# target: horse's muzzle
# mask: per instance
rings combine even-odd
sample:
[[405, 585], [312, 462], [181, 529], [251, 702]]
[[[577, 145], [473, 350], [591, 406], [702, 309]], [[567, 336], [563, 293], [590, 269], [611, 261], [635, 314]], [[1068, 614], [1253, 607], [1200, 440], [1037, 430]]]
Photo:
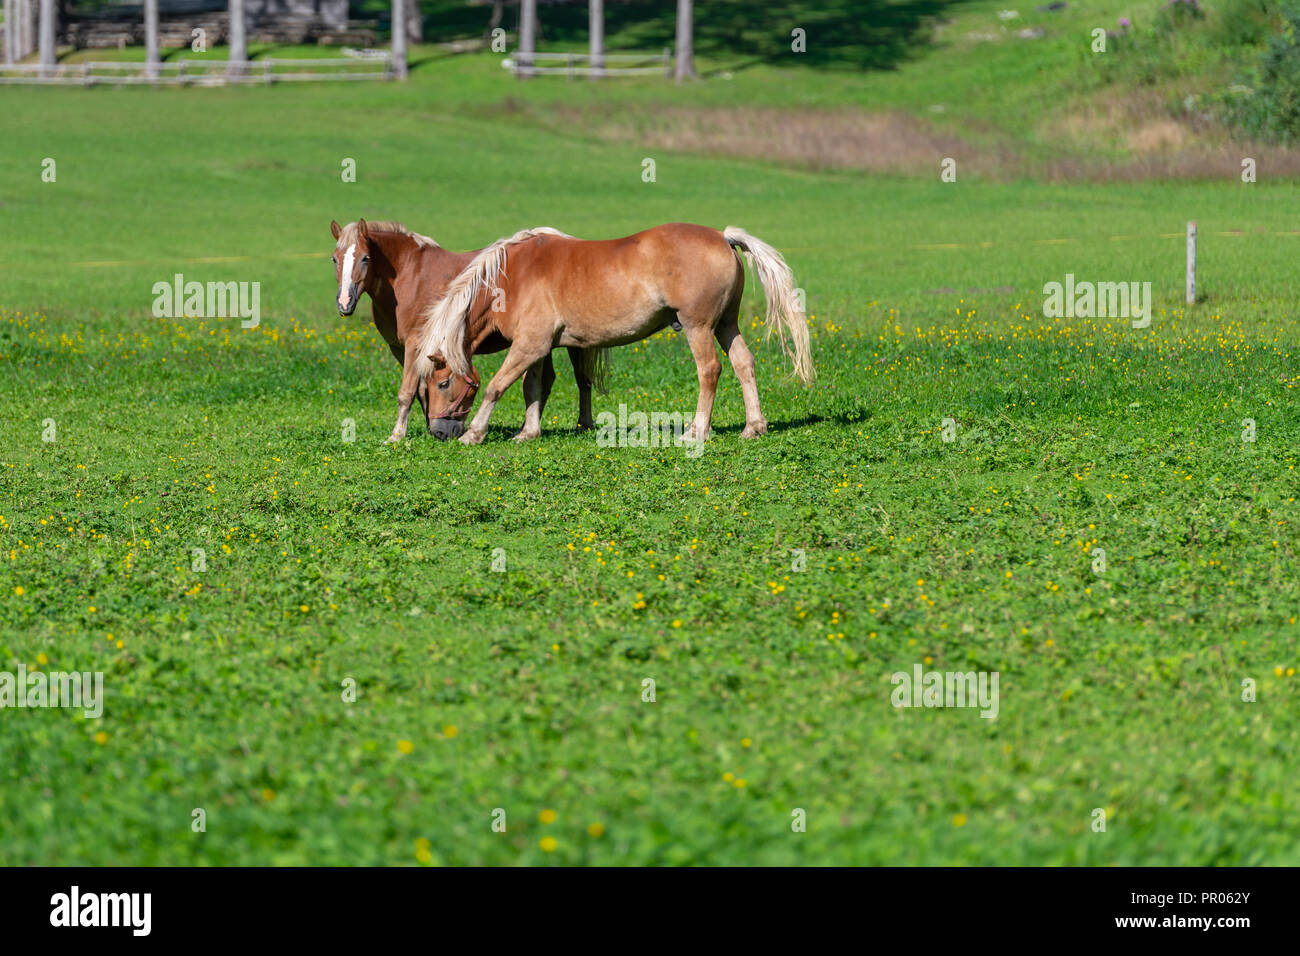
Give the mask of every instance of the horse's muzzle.
[[349, 288], [346, 303], [342, 301], [338, 302], [338, 309], [340, 316], [351, 316], [355, 310], [359, 302], [360, 291], [354, 282]]
[[460, 437], [465, 431], [464, 422], [456, 419], [448, 418], [440, 418], [434, 420], [430, 430], [432, 435], [440, 441], [444, 441]]

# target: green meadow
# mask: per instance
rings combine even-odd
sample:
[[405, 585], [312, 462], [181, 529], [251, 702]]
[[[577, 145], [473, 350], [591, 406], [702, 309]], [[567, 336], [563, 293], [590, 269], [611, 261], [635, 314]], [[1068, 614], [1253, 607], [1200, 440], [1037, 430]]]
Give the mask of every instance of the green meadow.
[[[418, 48], [410, 82], [171, 90], [0, 88], [0, 670], [102, 672], [103, 717], [68, 708], [0, 709], [0, 864], [1299, 864], [1297, 486], [1300, 332], [1295, 307], [1294, 183], [1268, 176], [1107, 183], [938, 174], [943, 154], [910, 175], [807, 166], [618, 138], [557, 110], [874, 107], [944, 50], [879, 73], [702, 58], [704, 78], [682, 88], [660, 80], [515, 83], [490, 53], [457, 56]], [[764, 310], [750, 274], [745, 308], [770, 435], [743, 442], [740, 390], [724, 359], [712, 439], [698, 458], [677, 447], [605, 447], [573, 433], [578, 398], [563, 354], [540, 441], [510, 443], [524, 413], [518, 385], [503, 400], [481, 447], [414, 437], [387, 447], [400, 373], [362, 306], [347, 320], [336, 315], [329, 221], [394, 218], [458, 251], [536, 224], [601, 239], [676, 220], [743, 227], [783, 251], [807, 297], [818, 383], [805, 390], [756, 325]], [[595, 412], [694, 410], [697, 377], [684, 340], [669, 331], [619, 351]], [[1047, 318], [1042, 287], [1066, 278], [1152, 283], [1150, 328], [1117, 317]], [[154, 316], [153, 285], [184, 279], [260, 283], [260, 321]], [[998, 672], [999, 710], [894, 707], [893, 673]], [[1198, 302], [1183, 303], [1184, 228], [1198, 222]], [[991, 17], [996, 6], [974, 3], [956, 15]]]

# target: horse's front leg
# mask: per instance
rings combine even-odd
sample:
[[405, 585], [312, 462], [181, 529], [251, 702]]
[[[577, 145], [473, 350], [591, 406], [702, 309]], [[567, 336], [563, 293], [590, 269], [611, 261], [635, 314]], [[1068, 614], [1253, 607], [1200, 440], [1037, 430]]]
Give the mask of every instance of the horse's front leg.
[[469, 445], [482, 443], [493, 410], [503, 393], [527, 370], [550, 352], [550, 342], [545, 342], [538, 346], [529, 346], [517, 339], [510, 349], [501, 367], [488, 384], [476, 415], [460, 439], [461, 443]]
[[[432, 424], [429, 420], [428, 401], [427, 395], [428, 383], [425, 379], [419, 383], [416, 397], [418, 401], [428, 429], [432, 434]], [[406, 351], [403, 344], [395, 340], [387, 340], [390, 350], [405, 372], [405, 357]]]
[[420, 383], [415, 373], [415, 362], [409, 357], [415, 353], [412, 349], [404, 363], [402, 380], [399, 390], [399, 404], [397, 418], [392, 432], [385, 443], [392, 444], [399, 442], [406, 436], [412, 401], [418, 393]]
[[417, 382], [416, 398], [425, 421], [427, 430], [429, 434], [433, 434], [433, 423], [429, 416], [428, 389], [428, 378]]
[[541, 420], [545, 405], [554, 382], [555, 376], [551, 353], [528, 368], [523, 377], [523, 385], [526, 407], [525, 423], [514, 439], [517, 443], [539, 437], [541, 432]]

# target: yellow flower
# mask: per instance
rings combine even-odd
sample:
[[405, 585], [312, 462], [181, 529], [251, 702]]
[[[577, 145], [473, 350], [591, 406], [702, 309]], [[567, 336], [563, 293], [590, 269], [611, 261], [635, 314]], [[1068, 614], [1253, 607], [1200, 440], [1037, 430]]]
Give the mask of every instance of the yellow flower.
[[734, 774], [730, 772], [723, 773], [723, 781], [730, 782], [734, 780]]
[[551, 824], [556, 820], [557, 816], [556, 812], [552, 809], [543, 809], [539, 814], [539, 819], [542, 824]]
[[442, 731], [445, 738], [454, 738], [458, 733], [458, 728], [451, 724], [443, 726]]
[[299, 610], [303, 613], [307, 613], [309, 610], [309, 606], [305, 604], [301, 604]]
[[268, 803], [274, 801], [276, 798], [276, 793], [273, 789], [265, 788], [261, 794], [264, 801]]
[[966, 825], [967, 819], [966, 815], [961, 813], [953, 815], [952, 822], [954, 827], [962, 827]]
[[682, 628], [682, 621], [679, 619], [674, 619], [671, 626], [674, 628]]
[[15, 586], [14, 591], [15, 595], [22, 596], [25, 592], [25, 588], [20, 585], [19, 586]]
[[403, 754], [409, 754], [413, 752], [414, 747], [412, 742], [408, 740], [399, 740], [398, 747], [399, 752]]
[[753, 744], [750, 738], [747, 737], [742, 739], [741, 744], [742, 748], [748, 748]]
[[98, 744], [106, 744], [109, 738], [106, 732], [101, 731], [95, 734], [94, 739]]
[[605, 828], [603, 824], [599, 822], [593, 822], [587, 827], [587, 831], [590, 836], [594, 838], [600, 838], [605, 833]]
[[37, 658], [37, 663], [42, 666], [48, 663], [48, 657], [43, 653], [38, 653]]
[[539, 843], [540, 848], [545, 852], [549, 853], [555, 851], [558, 845], [556, 838], [548, 836], [541, 839]]

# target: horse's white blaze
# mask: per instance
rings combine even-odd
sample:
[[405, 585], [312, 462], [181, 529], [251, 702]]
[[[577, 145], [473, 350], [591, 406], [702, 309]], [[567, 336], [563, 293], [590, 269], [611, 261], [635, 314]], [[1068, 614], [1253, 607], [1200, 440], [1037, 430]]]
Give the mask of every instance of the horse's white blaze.
[[347, 307], [350, 298], [348, 288], [352, 281], [352, 275], [355, 251], [355, 244], [349, 246], [345, 254], [342, 268], [340, 274], [340, 283], [338, 295], [338, 302], [340, 307]]

